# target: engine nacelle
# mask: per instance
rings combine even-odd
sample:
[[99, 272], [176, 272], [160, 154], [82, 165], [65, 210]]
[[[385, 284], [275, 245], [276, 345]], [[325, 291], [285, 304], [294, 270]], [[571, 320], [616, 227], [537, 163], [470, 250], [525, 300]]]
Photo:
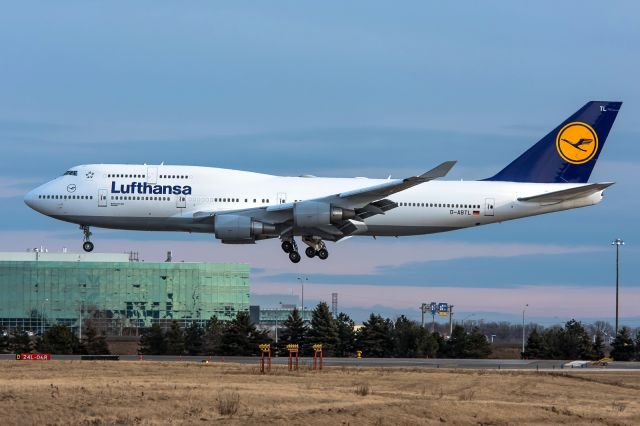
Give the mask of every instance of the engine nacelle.
[[262, 223], [245, 216], [225, 214], [226, 215], [215, 215], [214, 228], [215, 237], [225, 242], [234, 243], [252, 243], [257, 237], [269, 235], [276, 235], [276, 229], [275, 225]]
[[333, 206], [327, 203], [312, 201], [296, 202], [293, 210], [294, 226], [301, 228], [310, 228], [334, 224], [338, 224], [345, 220], [354, 218], [356, 214], [354, 210]]

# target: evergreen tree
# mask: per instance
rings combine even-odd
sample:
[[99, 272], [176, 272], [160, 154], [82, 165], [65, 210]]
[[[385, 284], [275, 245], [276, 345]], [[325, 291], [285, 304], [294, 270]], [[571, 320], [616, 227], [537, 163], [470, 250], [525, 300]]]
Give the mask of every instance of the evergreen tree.
[[85, 348], [87, 354], [98, 355], [106, 355], [110, 354], [110, 353], [104, 334], [99, 334], [94, 326], [92, 321], [88, 321], [88, 322], [84, 331], [83, 340], [83, 344]]
[[203, 328], [194, 320], [187, 329], [186, 328], [184, 339], [185, 350], [187, 354], [191, 356], [196, 356], [204, 354], [204, 336], [205, 332]]
[[603, 334], [600, 332], [596, 332], [594, 340], [592, 347], [592, 351], [593, 359], [595, 360], [602, 359], [605, 355], [605, 351]]
[[481, 359], [487, 358], [492, 352], [490, 343], [488, 341], [485, 335], [481, 333], [478, 327], [474, 327], [471, 333], [466, 336], [467, 341], [465, 347], [464, 358], [468, 358]]
[[636, 349], [635, 358], [636, 361], [640, 361], [640, 329], [639, 327], [636, 331], [635, 345]]
[[335, 356], [342, 357], [353, 356], [355, 353], [355, 341], [356, 335], [354, 329], [354, 323], [348, 315], [341, 312], [335, 320], [336, 328], [336, 346], [334, 350]]
[[0, 353], [4, 353], [8, 352], [9, 348], [9, 333], [3, 328], [1, 329], [0, 330]]
[[582, 324], [574, 319], [566, 322], [562, 335], [561, 343], [559, 348], [563, 358], [568, 359], [592, 359], [593, 357], [591, 339], [582, 325]]
[[258, 331], [253, 323], [251, 323], [248, 312], [238, 312], [236, 318], [228, 322], [223, 332], [221, 340], [220, 353], [223, 355], [233, 355], [240, 356], [255, 355], [259, 354], [259, 349], [258, 345], [261, 343], [270, 343], [271, 339], [267, 335], [267, 331]]
[[[436, 332], [431, 333], [431, 338], [435, 343], [436, 347], [436, 351], [437, 351], [435, 356], [439, 358], [444, 358], [448, 357], [448, 349], [447, 344], [443, 336]], [[454, 329], [455, 331], [455, 326]]]
[[75, 335], [69, 328], [63, 325], [57, 324], [49, 328], [42, 337], [38, 350], [42, 352], [56, 354], [76, 354], [84, 352], [84, 348]]
[[552, 328], [546, 329], [542, 336], [547, 359], [566, 359], [566, 356], [563, 350], [563, 342], [565, 334], [562, 328], [556, 326]]
[[218, 355], [221, 344], [222, 336], [225, 327], [223, 322], [219, 320], [216, 316], [212, 316], [210, 320], [208, 321], [204, 331], [203, 342], [203, 346], [204, 354], [209, 356]]
[[[436, 333], [429, 333], [426, 328], [420, 327], [422, 331], [420, 335], [418, 345], [420, 357], [421, 356], [429, 358], [433, 358], [437, 357], [440, 346], [439, 340], [443, 339]], [[438, 338], [434, 337], [438, 335]]]
[[441, 356], [448, 358], [464, 358], [466, 346], [467, 336], [466, 330], [460, 325], [456, 325], [453, 329], [450, 338], [445, 342], [443, 350], [441, 352]]
[[166, 340], [167, 350], [167, 354], [172, 355], [183, 355], [185, 352], [185, 340], [183, 331], [179, 324], [176, 320], [173, 320], [169, 329], [165, 336]]
[[21, 353], [28, 353], [32, 352], [33, 348], [33, 343], [31, 339], [25, 331], [21, 327], [17, 327], [9, 336], [9, 351], [16, 354]]
[[364, 355], [368, 357], [390, 357], [393, 353], [393, 323], [388, 319], [383, 319], [380, 315], [371, 313], [369, 320], [364, 322], [363, 326], [357, 334], [356, 340], [358, 349], [363, 351]]
[[634, 343], [630, 336], [630, 331], [628, 327], [624, 326], [618, 332], [614, 341], [612, 345], [611, 357], [616, 361], [629, 361], [633, 359], [635, 350]]
[[402, 315], [396, 319], [394, 326], [393, 339], [394, 337], [394, 356], [406, 358], [421, 356], [420, 350], [418, 346], [420, 340], [421, 334], [426, 334], [424, 328], [411, 321], [403, 315]]
[[305, 352], [309, 352], [313, 344], [320, 343], [323, 345], [323, 351], [325, 356], [333, 356], [336, 344], [337, 336], [336, 324], [333, 319], [329, 308], [327, 302], [320, 302], [312, 312], [311, 327], [307, 334], [307, 338], [308, 344]]
[[139, 348], [139, 353], [147, 355], [165, 355], [167, 351], [167, 343], [163, 332], [159, 324], [156, 323], [144, 331], [140, 339]]
[[308, 331], [297, 308], [294, 308], [287, 318], [282, 324], [282, 329], [279, 335], [279, 346], [278, 351], [283, 354], [288, 354], [286, 347], [289, 344], [298, 344], [300, 350], [307, 339], [307, 333]]
[[538, 332], [537, 328], [533, 328], [528, 337], [523, 356], [526, 359], [544, 359], [548, 358], [548, 354], [543, 337]]

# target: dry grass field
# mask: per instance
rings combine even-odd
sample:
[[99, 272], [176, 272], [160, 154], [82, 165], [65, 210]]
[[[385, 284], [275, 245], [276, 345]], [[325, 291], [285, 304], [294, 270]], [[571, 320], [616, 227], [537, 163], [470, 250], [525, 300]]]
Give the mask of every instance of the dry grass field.
[[549, 373], [496, 371], [387, 368], [328, 368], [320, 372], [309, 371], [289, 372], [283, 367], [274, 368], [270, 374], [260, 375], [256, 366], [220, 363], [67, 361], [31, 362], [1, 361], [0, 366], [0, 425], [49, 424], [202, 424], [213, 422], [220, 424], [374, 425], [457, 424], [608, 424], [640, 425], [640, 372]]

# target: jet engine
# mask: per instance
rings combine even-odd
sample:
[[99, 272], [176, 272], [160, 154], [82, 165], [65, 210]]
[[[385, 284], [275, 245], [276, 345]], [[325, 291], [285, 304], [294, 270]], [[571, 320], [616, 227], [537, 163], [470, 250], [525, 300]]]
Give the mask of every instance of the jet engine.
[[260, 239], [269, 236], [277, 236], [276, 225], [256, 221], [249, 217], [238, 215], [224, 214], [224, 215], [215, 215], [214, 226], [215, 237], [225, 243], [253, 243], [256, 239]]
[[335, 224], [339, 224], [345, 220], [355, 218], [355, 211], [350, 209], [346, 209], [326, 203], [314, 201], [295, 202], [293, 212], [294, 226], [301, 228], [311, 228]]

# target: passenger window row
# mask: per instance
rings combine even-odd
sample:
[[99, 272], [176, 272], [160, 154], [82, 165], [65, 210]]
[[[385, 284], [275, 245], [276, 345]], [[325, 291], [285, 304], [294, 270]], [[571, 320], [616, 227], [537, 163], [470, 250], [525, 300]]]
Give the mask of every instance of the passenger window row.
[[144, 178], [147, 176], [143, 174], [108, 174], [108, 177], [111, 178]]
[[38, 195], [39, 200], [40, 199], [93, 199], [93, 196], [79, 195]]
[[166, 201], [170, 201], [172, 197], [168, 197], [146, 196], [115, 196], [111, 195], [111, 200], [139, 200]]
[[[240, 199], [236, 198], [214, 198], [213, 201], [216, 202], [240, 202]], [[260, 202], [264, 204], [265, 203], [269, 204], [269, 199], [263, 199], [260, 199]], [[258, 203], [258, 199], [253, 198], [253, 203]], [[245, 198], [243, 202], [248, 203], [249, 199]]]
[[470, 204], [463, 204], [441, 203], [416, 203], [398, 202], [398, 206], [419, 207], [454, 208], [467, 208], [480, 209], [480, 205]]
[[159, 178], [168, 179], [187, 179], [190, 177], [186, 175], [160, 175]]

